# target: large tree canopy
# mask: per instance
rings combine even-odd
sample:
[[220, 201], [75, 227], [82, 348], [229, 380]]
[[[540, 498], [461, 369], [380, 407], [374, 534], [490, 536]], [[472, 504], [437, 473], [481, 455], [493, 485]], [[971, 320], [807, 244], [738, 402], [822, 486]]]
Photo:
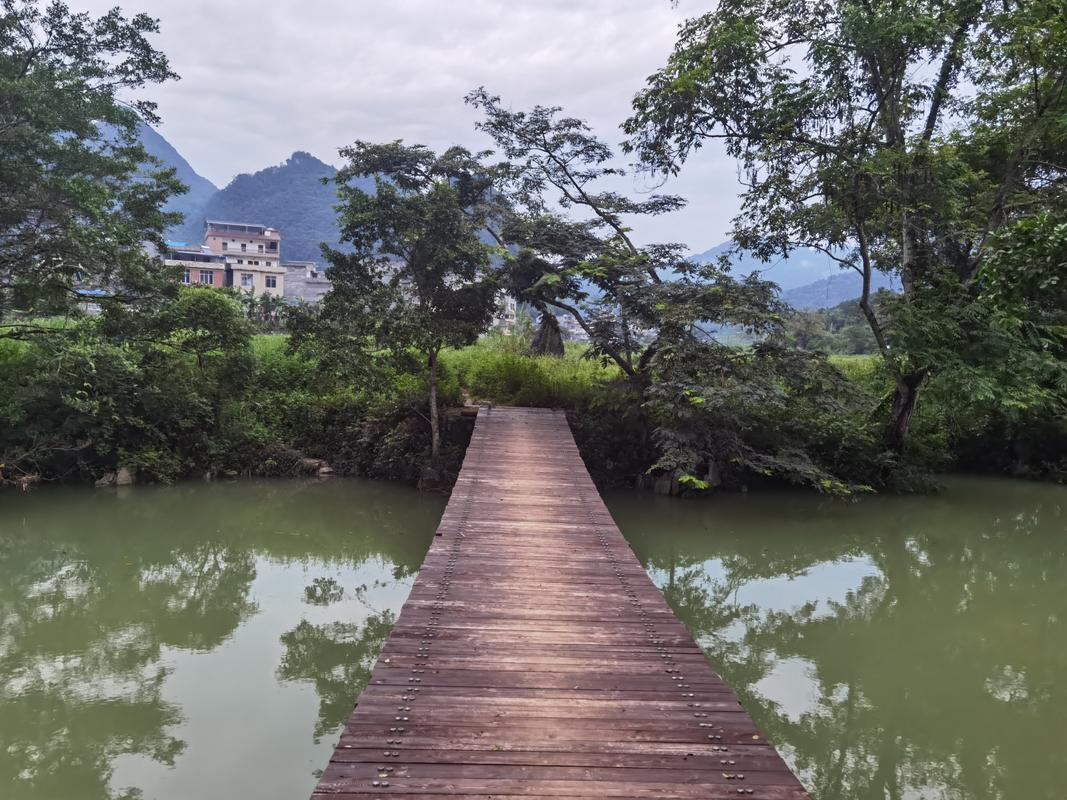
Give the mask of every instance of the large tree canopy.
[[[146, 173], [143, 167], [149, 160], [136, 135], [139, 120], [156, 121], [152, 103], [134, 97], [138, 88], [176, 78], [165, 56], [153, 48], [149, 37], [159, 30], [156, 21], [142, 14], [126, 19], [117, 8], [97, 18], [71, 11], [61, 0], [0, 0], [0, 323], [17, 310], [37, 315], [66, 313], [78, 305], [80, 289], [101, 289], [113, 301], [132, 301], [146, 296], [160, 288], [157, 264], [143, 251], [146, 240], [159, 243], [165, 227], [175, 221], [160, 210], [166, 199], [180, 188], [171, 171]], [[13, 337], [37, 330], [32, 320], [5, 327], [0, 335]]]
[[[1062, 4], [1054, 0], [904, 0], [722, 0], [714, 11], [685, 22], [666, 66], [654, 74], [634, 102], [635, 113], [625, 124], [633, 149], [649, 169], [672, 174], [708, 139], [720, 139], [741, 167], [744, 190], [734, 232], [737, 244], [767, 258], [800, 246], [819, 249], [864, 276], [861, 306], [897, 383], [885, 439], [894, 449], [902, 449], [920, 388], [965, 352], [981, 353], [987, 335], [1004, 343], [1003, 331], [976, 322], [997, 317], [990, 309], [960, 308], [980, 300], [979, 280], [1001, 228], [1046, 208], [1064, 215], [1067, 128], [1067, 33]], [[870, 278], [875, 269], [900, 273], [906, 297], [893, 324], [871, 303]]]

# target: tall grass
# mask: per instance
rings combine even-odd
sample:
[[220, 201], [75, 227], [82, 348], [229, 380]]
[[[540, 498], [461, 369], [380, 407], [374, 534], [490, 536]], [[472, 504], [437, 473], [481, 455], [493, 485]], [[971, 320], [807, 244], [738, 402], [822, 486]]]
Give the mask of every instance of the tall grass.
[[258, 358], [275, 355], [284, 350], [288, 343], [289, 338], [287, 334], [257, 334], [252, 337], [252, 348], [254, 355]]
[[886, 370], [884, 361], [880, 355], [874, 354], [860, 354], [856, 355], [832, 355], [828, 357], [831, 364], [841, 372], [846, 378], [876, 394], [881, 394], [892, 389], [893, 383]]
[[473, 401], [487, 401], [501, 404], [540, 407], [574, 407], [585, 403], [601, 385], [619, 378], [619, 370], [586, 357], [586, 346], [569, 345], [565, 357], [532, 356], [519, 352], [506, 337], [485, 337], [473, 346], [442, 353], [442, 361], [451, 378], [467, 391]]

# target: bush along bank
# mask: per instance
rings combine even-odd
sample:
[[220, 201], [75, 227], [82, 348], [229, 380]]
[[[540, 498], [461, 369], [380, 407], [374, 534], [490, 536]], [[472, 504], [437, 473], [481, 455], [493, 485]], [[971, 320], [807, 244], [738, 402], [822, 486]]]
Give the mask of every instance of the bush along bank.
[[[110, 484], [133, 482], [168, 482], [184, 478], [301, 475], [333, 473], [426, 483], [428, 488], [448, 486], [458, 471], [472, 422], [456, 413], [443, 414], [443, 450], [431, 474], [422, 474], [430, 458], [425, 394], [420, 378], [397, 371], [360, 386], [330, 376], [305, 354], [289, 353], [285, 336], [256, 336], [235, 300], [216, 290], [192, 287], [150, 315], [93, 317], [56, 325], [51, 334], [24, 341], [0, 337], [0, 482], [27, 487], [42, 480]], [[455, 408], [463, 404], [456, 381], [442, 380], [442, 406]]]
[[[585, 347], [570, 344], [564, 358], [525, 355], [522, 340], [491, 335], [473, 346], [448, 353], [443, 359], [453, 377], [475, 401], [565, 409], [580, 452], [593, 478], [601, 487], [637, 487], [669, 494], [698, 494], [715, 489], [734, 490], [797, 484], [844, 495], [858, 490], [921, 491], [937, 488], [935, 474], [952, 471], [978, 472], [1063, 481], [1067, 478], [1067, 420], [1050, 417], [1012, 417], [994, 398], [975, 398], [949, 374], [931, 382], [926, 403], [916, 412], [912, 442], [903, 456], [886, 452], [879, 434], [894, 384], [877, 356], [824, 357], [807, 353], [794, 369], [777, 369], [773, 385], [724, 376], [718, 387], [705, 387], [702, 395], [687, 387], [642, 387], [623, 379], [619, 371], [589, 358]], [[698, 467], [688, 471], [706, 486], [679, 479], [666, 458], [674, 450], [683, 450], [681, 459]], [[848, 483], [826, 485], [820, 472], [847, 477]]]
[[[906, 461], [886, 454], [877, 434], [891, 382], [875, 358], [822, 361], [768, 385], [726, 376], [717, 387], [638, 386], [572, 344], [563, 358], [525, 355], [522, 340], [491, 335], [471, 346], [442, 352], [439, 373], [442, 445], [438, 460], [432, 460], [425, 376], [393, 363], [361, 378], [334, 374], [308, 351], [291, 352], [288, 337], [255, 335], [233, 300], [216, 290], [191, 288], [147, 318], [96, 317], [56, 326], [54, 334], [27, 341], [0, 338], [0, 478], [23, 487], [53, 479], [88, 483], [167, 482], [184, 478], [337, 474], [399, 480], [428, 489], [448, 489], [458, 473], [474, 421], [460, 411], [468, 401], [565, 409], [582, 457], [599, 486], [640, 487], [674, 495], [795, 483], [840, 495], [863, 489], [919, 489], [931, 486], [930, 473], [953, 469], [1062, 479], [1067, 472], [1067, 426], [1055, 419], [1013, 419], [990, 400], [963, 397], [950, 380], [933, 382], [913, 424], [915, 434]], [[671, 463], [684, 463], [692, 480], [681, 480]], [[823, 484], [826, 475], [847, 476], [848, 482]]]

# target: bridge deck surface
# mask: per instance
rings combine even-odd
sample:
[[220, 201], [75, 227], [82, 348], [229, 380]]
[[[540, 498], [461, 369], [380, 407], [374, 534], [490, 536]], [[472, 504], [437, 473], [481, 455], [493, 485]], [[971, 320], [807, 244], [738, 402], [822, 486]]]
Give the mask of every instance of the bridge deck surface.
[[339, 800], [346, 797], [498, 797], [735, 798], [802, 800], [807, 794], [678, 621], [620, 534], [582, 463], [563, 414], [546, 410], [501, 408], [481, 411], [455, 488], [417, 580], [313, 796], [314, 800]]

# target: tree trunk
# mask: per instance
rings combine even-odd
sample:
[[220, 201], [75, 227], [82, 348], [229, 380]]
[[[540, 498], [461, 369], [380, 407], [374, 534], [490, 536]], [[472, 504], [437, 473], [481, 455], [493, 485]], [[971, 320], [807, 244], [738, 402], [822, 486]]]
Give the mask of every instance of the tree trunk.
[[437, 463], [440, 447], [440, 428], [437, 399], [438, 361], [438, 354], [436, 350], [429, 355], [429, 391], [431, 438], [431, 453], [433, 462]]
[[898, 377], [890, 418], [886, 431], [885, 440], [886, 446], [894, 452], [901, 453], [905, 450], [911, 420], [922, 387], [927, 379], [929, 372], [924, 368]]
[[536, 354], [562, 357], [565, 351], [562, 335], [556, 316], [547, 310], [541, 313], [539, 326], [531, 345], [531, 351]]

